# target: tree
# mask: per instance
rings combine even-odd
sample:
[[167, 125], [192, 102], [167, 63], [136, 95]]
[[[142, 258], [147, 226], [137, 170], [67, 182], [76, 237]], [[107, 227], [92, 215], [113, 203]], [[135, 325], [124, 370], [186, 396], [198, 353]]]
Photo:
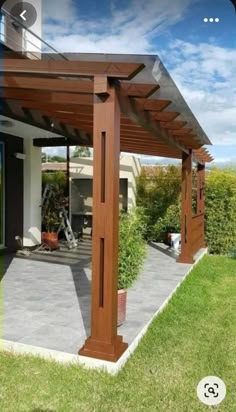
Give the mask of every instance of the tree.
[[91, 157], [91, 153], [88, 147], [80, 146], [76, 146], [73, 153], [72, 158], [79, 157]]
[[55, 156], [51, 156], [49, 162], [66, 162], [66, 158], [63, 156], [57, 155], [53, 155]]

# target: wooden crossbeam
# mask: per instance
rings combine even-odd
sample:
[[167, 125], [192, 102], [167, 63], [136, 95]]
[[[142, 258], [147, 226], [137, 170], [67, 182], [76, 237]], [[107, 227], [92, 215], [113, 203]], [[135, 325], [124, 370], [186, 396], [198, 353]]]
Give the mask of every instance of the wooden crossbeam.
[[[94, 94], [94, 86], [93, 81], [89, 80], [66, 79], [60, 79], [36, 77], [29, 77], [19, 76], [8, 74], [4, 74], [0, 80], [1, 87], [31, 89], [51, 91], [57, 92], [58, 91], [74, 93], [81, 93]], [[120, 86], [125, 92], [127, 96], [134, 97], [141, 97], [146, 98], [152, 95], [156, 91], [157, 91], [160, 85], [141, 84], [125, 83], [121, 83]]]
[[176, 136], [188, 135], [191, 134], [192, 130], [191, 128], [183, 128], [179, 130], [174, 130], [173, 135]]
[[64, 76], [93, 77], [96, 75], [105, 75], [109, 77], [127, 80], [129, 80], [136, 76], [146, 66], [142, 63], [113, 62], [77, 61], [55, 61], [19, 59], [5, 59], [0, 67], [0, 72], [17, 74], [21, 73], [26, 74], [50, 75], [58, 76], [62, 75]]
[[161, 111], [168, 107], [172, 102], [169, 100], [157, 100], [147, 99], [135, 98], [134, 100], [137, 105], [141, 110], [150, 111]]
[[193, 154], [197, 161], [200, 161], [202, 163], [212, 162], [214, 159], [208, 152], [204, 147], [199, 148], [201, 149], [193, 150]]
[[121, 88], [127, 96], [134, 97], [140, 97], [147, 98], [149, 97], [159, 89], [160, 87], [159, 85], [145, 84], [124, 83], [123, 83], [119, 83]]
[[167, 122], [172, 121], [181, 114], [178, 112], [167, 112], [163, 111], [161, 112], [156, 112], [150, 113], [150, 118], [153, 120], [157, 120], [163, 122]]
[[51, 91], [58, 92], [56, 91], [75, 93], [84, 93], [93, 94], [93, 82], [89, 80], [85, 81], [78, 80], [72, 79], [67, 80], [63, 79], [52, 79], [36, 77], [27, 77], [7, 75], [3, 74], [5, 75], [0, 79], [2, 87], [22, 89], [31, 89]]
[[134, 145], [132, 146], [124, 144], [125, 143], [121, 141], [121, 151], [124, 151], [132, 153], [143, 154], [151, 155], [156, 156], [160, 156], [174, 158], [181, 158], [181, 151], [178, 152], [178, 150], [175, 152], [170, 151], [166, 151], [161, 149], [153, 150], [155, 149], [150, 149], [146, 146], [136, 146]]
[[[78, 145], [78, 141], [78, 140], [72, 138], [54, 137], [52, 138], [37, 138], [33, 140], [33, 145], [37, 147], [57, 147], [69, 145], [71, 146]], [[83, 144], [82, 141], [79, 145], [83, 146], [83, 145], [87, 147], [88, 146], [88, 142], [87, 144]]]
[[176, 130], [180, 129], [188, 123], [184, 121], [171, 121], [169, 122], [160, 122], [161, 127], [166, 128], [164, 129]]
[[54, 103], [42, 102], [27, 100], [21, 100], [20, 102], [22, 107], [30, 108], [34, 109], [43, 110], [54, 113], [55, 112], [64, 112], [73, 114], [74, 113], [79, 113], [87, 115], [93, 115], [93, 106], [83, 105], [79, 105], [79, 107], [73, 104]]
[[72, 93], [54, 92], [43, 91], [22, 89], [12, 88], [5, 88], [0, 91], [1, 95], [4, 99], [8, 99], [24, 101], [28, 100], [38, 102], [40, 103], [45, 102], [52, 104], [56, 104], [60, 103], [60, 104], [86, 105], [93, 106], [93, 96], [85, 94], [86, 95], [81, 95]]

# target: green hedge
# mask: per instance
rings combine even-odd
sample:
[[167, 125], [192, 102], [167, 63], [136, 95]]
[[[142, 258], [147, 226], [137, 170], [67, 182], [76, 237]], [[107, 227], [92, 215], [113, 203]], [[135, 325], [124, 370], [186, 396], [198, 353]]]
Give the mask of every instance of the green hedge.
[[164, 218], [167, 210], [171, 205], [178, 203], [181, 186], [181, 170], [180, 166], [170, 165], [165, 167], [157, 166], [150, 168], [142, 168], [140, 176], [137, 179], [137, 205], [142, 207], [145, 209], [145, 213], [147, 217], [147, 224], [146, 239], [151, 240], [155, 237], [155, 233], [153, 233], [154, 227], [160, 218]]
[[205, 229], [206, 239], [210, 252], [216, 254], [229, 254], [236, 249], [236, 171], [230, 169], [226, 170], [214, 169], [208, 173], [206, 181], [206, 208], [205, 221], [206, 225]]
[[[236, 169], [218, 169], [216, 168], [206, 172], [206, 184], [205, 189], [206, 199], [205, 222], [205, 237], [210, 253], [219, 254], [228, 254], [236, 257]], [[175, 231], [180, 231], [180, 205], [179, 201], [180, 187], [180, 168], [171, 166], [161, 170], [159, 166], [151, 171], [151, 179], [147, 172], [144, 168], [138, 180], [138, 195], [137, 202], [144, 207], [146, 212], [148, 221], [147, 238], [159, 241], [163, 240], [163, 232], [171, 227]], [[195, 200], [193, 195], [193, 210]]]

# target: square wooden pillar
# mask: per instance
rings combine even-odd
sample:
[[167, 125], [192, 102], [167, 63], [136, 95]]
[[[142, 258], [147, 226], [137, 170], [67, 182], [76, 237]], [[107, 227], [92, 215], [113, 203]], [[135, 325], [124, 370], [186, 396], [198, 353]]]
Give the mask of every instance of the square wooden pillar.
[[179, 257], [177, 261], [181, 263], [193, 263], [192, 244], [191, 239], [192, 235], [191, 231], [192, 219], [192, 152], [190, 149], [189, 154], [183, 152], [182, 157], [182, 172], [181, 195], [181, 252]]
[[204, 226], [205, 206], [205, 164], [202, 164], [198, 163], [197, 168], [197, 215], [202, 215], [202, 225], [200, 229], [202, 232], [202, 238], [200, 246], [203, 247], [207, 247], [204, 240]]
[[93, 147], [94, 151], [93, 160], [93, 228], [92, 251], [92, 278], [91, 321], [91, 335], [85, 342], [84, 346], [78, 351], [80, 355], [111, 361], [116, 361], [126, 349], [128, 345], [122, 342], [122, 337], [117, 335], [117, 308], [118, 242], [119, 207], [119, 180], [120, 136], [120, 109], [115, 88], [108, 84], [107, 78], [96, 76], [94, 80], [94, 114]]
[[197, 168], [197, 214], [204, 214], [205, 210], [205, 196], [204, 192], [205, 180], [205, 165], [198, 163]]

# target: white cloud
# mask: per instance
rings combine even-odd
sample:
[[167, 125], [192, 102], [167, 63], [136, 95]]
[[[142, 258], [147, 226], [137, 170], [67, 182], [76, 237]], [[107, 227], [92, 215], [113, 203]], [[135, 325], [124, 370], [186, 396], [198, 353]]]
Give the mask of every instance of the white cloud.
[[[169, 69], [172, 76], [184, 97], [213, 143], [219, 145], [236, 145], [236, 128], [235, 124], [236, 110], [236, 50], [217, 46], [213, 44], [204, 43], [198, 44], [193, 44], [178, 40], [171, 43], [168, 49], [162, 52], [161, 56], [164, 62], [168, 62]], [[170, 50], [174, 50], [173, 58]]]
[[42, 0], [42, 7], [43, 19], [46, 20], [50, 19], [55, 21], [56, 22], [64, 25], [64, 24], [68, 25], [73, 21], [74, 21], [76, 13], [75, 1], [73, 0], [57, 0], [56, 2], [47, 0]]
[[[59, 0], [60, 5], [55, 8], [55, 4], [49, 5], [54, 2], [45, 3], [45, 12], [43, 29], [45, 40], [49, 41], [58, 51], [65, 52], [85, 52], [146, 53], [155, 52], [150, 40], [153, 36], [165, 30], [182, 19], [187, 8], [194, 0], [158, 0], [134, 0], [127, 2], [127, 5], [121, 9], [116, 1], [110, 2], [110, 7], [108, 7], [108, 14], [95, 20], [88, 17], [86, 19], [79, 14], [79, 9], [76, 14], [74, 0]], [[61, 9], [61, 3], [63, 3], [63, 7]]]

